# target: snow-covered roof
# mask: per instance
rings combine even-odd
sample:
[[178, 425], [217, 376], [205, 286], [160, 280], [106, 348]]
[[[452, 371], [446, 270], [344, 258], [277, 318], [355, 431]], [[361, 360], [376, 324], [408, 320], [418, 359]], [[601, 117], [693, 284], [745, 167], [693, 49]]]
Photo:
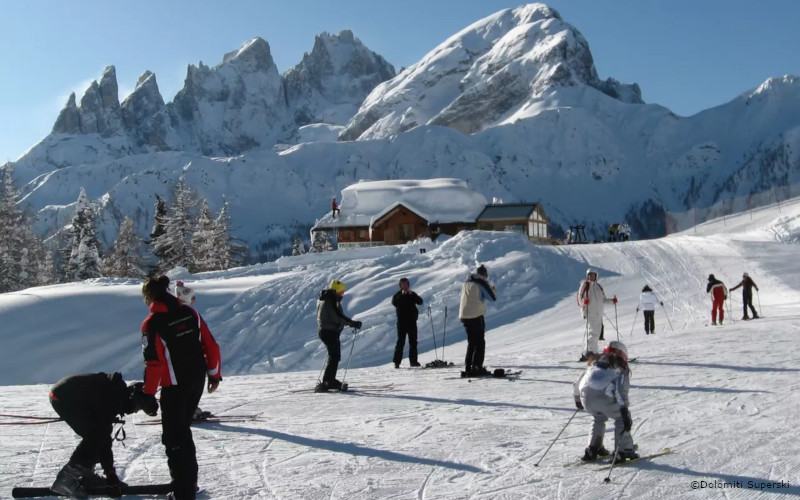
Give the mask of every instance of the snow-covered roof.
[[402, 204], [430, 222], [446, 223], [465, 222], [474, 222], [487, 204], [486, 198], [479, 193], [470, 189], [465, 180], [450, 178], [438, 178], [423, 180], [399, 180], [363, 181], [349, 186], [342, 190], [341, 200], [339, 204], [340, 214], [334, 219], [330, 211], [316, 222], [315, 228], [350, 227], [369, 227], [380, 217], [396, 206]]
[[498, 204], [486, 206], [477, 219], [485, 221], [492, 220], [521, 219], [530, 217], [537, 207], [537, 203], [520, 203], [516, 204]]

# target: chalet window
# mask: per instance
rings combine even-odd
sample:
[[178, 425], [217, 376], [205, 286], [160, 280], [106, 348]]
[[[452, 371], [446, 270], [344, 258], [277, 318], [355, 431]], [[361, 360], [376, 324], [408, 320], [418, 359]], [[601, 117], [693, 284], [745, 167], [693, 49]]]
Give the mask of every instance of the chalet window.
[[362, 229], [363, 230], [359, 230], [359, 238], [362, 239], [366, 239], [367, 237], [367, 231]]

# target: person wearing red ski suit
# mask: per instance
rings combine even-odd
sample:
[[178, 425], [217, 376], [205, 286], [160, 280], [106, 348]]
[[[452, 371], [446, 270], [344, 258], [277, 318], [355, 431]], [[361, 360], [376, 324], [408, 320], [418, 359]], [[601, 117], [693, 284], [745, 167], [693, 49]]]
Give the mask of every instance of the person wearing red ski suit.
[[712, 300], [712, 309], [711, 314], [712, 324], [717, 325], [717, 314], [719, 317], [719, 324], [722, 324], [724, 319], [724, 303], [727, 298], [727, 289], [723, 282], [715, 278], [714, 274], [710, 274], [708, 278], [707, 293], [711, 294]]

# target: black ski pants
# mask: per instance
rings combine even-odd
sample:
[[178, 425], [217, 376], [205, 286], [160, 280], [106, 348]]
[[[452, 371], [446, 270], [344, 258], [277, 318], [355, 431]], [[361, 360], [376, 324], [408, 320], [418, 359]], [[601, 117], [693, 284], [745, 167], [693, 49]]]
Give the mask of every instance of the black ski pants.
[[335, 380], [338, 368], [338, 365], [341, 359], [340, 331], [324, 330], [319, 330], [319, 337], [327, 348], [327, 361], [322, 378], [323, 382], [331, 382]]
[[196, 456], [196, 451], [191, 429], [192, 418], [201, 398], [205, 383], [205, 375], [181, 385], [163, 387], [161, 391], [162, 442], [165, 446], [172, 483], [173, 491], [177, 500], [195, 500], [195, 488], [198, 478], [198, 466]]
[[465, 370], [468, 374], [472, 369], [479, 369], [483, 367], [485, 352], [485, 323], [483, 315], [476, 318], [463, 319], [461, 320], [465, 328], [467, 336], [468, 343], [465, 360]]
[[412, 366], [418, 364], [417, 340], [418, 334], [416, 321], [397, 322], [397, 341], [394, 352], [393, 361], [396, 365], [400, 364], [402, 360], [406, 336], [408, 336], [409, 352], [409, 361]]
[[745, 290], [743, 292], [743, 317], [746, 318], [748, 317], [748, 306], [752, 313], [752, 318], [757, 318], [758, 316], [757, 312], [752, 303], [752, 290], [749, 291]]
[[114, 471], [111, 433], [113, 429], [113, 423], [93, 413], [89, 409], [72, 405], [67, 401], [50, 399], [51, 405], [56, 412], [82, 439], [72, 454], [69, 463], [80, 466], [89, 470], [94, 470], [96, 464], [100, 463], [104, 471]]
[[643, 310], [644, 320], [644, 326], [646, 334], [655, 333], [654, 310]]

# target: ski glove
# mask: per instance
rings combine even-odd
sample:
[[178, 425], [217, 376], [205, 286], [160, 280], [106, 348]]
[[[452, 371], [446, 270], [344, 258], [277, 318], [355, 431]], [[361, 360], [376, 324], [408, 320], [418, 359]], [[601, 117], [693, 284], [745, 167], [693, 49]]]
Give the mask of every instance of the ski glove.
[[584, 407], [579, 399], [575, 399], [575, 404], [577, 409], [582, 410], [584, 409]]
[[584, 300], [584, 305], [588, 305], [589, 304], [589, 300], [590, 299], [586, 298]]
[[159, 406], [154, 394], [145, 394], [137, 391], [136, 396], [137, 402], [137, 406], [145, 413], [150, 416], [156, 416], [158, 411]]
[[363, 324], [361, 321], [352, 321], [350, 325], [354, 328], [357, 329], [361, 329]]
[[627, 407], [621, 407], [620, 410], [622, 416], [623, 426], [623, 432], [630, 432], [632, 428], [632, 419], [629, 411]]
[[660, 304], [662, 307], [664, 305], [663, 301], [661, 301]]
[[208, 393], [213, 393], [218, 387], [222, 379], [220, 378], [209, 378], [208, 380], [207, 389]]
[[615, 295], [612, 300], [612, 301], [615, 305], [618, 301], [617, 297]]

